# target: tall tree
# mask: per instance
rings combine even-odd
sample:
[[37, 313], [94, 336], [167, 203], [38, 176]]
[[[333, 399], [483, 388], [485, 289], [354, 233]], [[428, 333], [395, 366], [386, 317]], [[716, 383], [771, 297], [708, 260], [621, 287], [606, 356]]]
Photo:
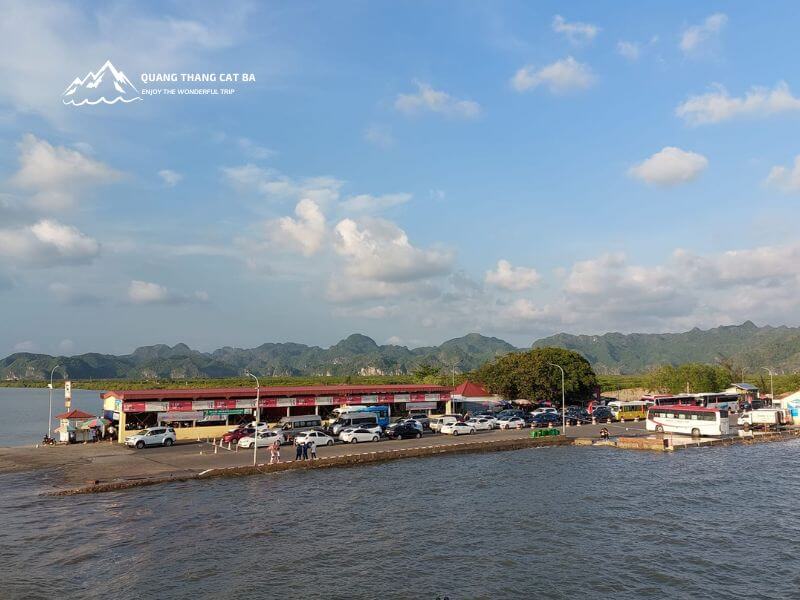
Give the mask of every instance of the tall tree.
[[561, 397], [561, 371], [548, 363], [559, 364], [565, 370], [565, 389], [567, 398], [571, 401], [582, 401], [592, 396], [597, 386], [597, 379], [589, 362], [578, 353], [561, 348], [547, 347], [523, 352], [510, 353], [484, 365], [476, 373], [476, 378], [481, 382], [493, 393], [499, 394], [508, 399], [525, 398], [535, 401], [546, 400], [558, 401]]
[[650, 390], [672, 393], [690, 392], [692, 393], [721, 391], [729, 386], [732, 380], [732, 373], [724, 367], [708, 365], [697, 363], [686, 363], [679, 366], [665, 365], [650, 372], [647, 378], [647, 386]]

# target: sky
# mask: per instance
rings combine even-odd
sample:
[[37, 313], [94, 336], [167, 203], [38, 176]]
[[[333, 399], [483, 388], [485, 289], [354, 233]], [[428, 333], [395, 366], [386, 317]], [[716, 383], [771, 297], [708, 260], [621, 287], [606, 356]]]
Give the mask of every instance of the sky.
[[[800, 80], [794, 58], [800, 49], [800, 16], [793, 2], [421, 2], [73, 2], [0, 0], [0, 356], [19, 351], [65, 354], [88, 352], [126, 353], [141, 345], [184, 342], [200, 350], [286, 341], [328, 346], [356, 331], [383, 343], [426, 346], [474, 331], [524, 346], [550, 333], [667, 332], [742, 323], [800, 326], [800, 135]], [[125, 102], [74, 105], [63, 94], [73, 81], [98, 72], [107, 60], [131, 82]], [[155, 93], [159, 90], [225, 88], [231, 94]], [[214, 74], [215, 82], [180, 82], [188, 74]]]

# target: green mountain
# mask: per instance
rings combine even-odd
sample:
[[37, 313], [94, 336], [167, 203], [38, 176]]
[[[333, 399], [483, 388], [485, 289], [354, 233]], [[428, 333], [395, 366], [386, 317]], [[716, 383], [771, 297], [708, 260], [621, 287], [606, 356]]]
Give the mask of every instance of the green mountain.
[[534, 343], [534, 347], [554, 346], [577, 351], [586, 357], [599, 374], [619, 374], [640, 373], [656, 365], [695, 362], [711, 364], [725, 362], [734, 366], [737, 370], [744, 368], [751, 371], [766, 365], [785, 371], [790, 371], [800, 368], [800, 328], [764, 326], [760, 328], [750, 321], [740, 325], [719, 327], [707, 330], [693, 329], [687, 332], [668, 334], [632, 334], [610, 333], [598, 336], [559, 334], [538, 340]]
[[267, 343], [252, 349], [224, 347], [209, 353], [196, 351], [183, 344], [172, 346], [162, 344], [137, 348], [132, 354], [118, 356], [91, 353], [68, 357], [18, 352], [0, 360], [0, 380], [47, 380], [53, 366], [58, 364], [65, 368], [70, 377], [77, 379], [173, 379], [235, 377], [247, 370], [261, 376], [368, 375], [399, 375], [411, 373], [419, 365], [428, 364], [449, 370], [453, 364], [458, 372], [470, 371], [497, 356], [517, 349], [503, 340], [472, 334], [448, 341], [439, 346], [412, 349], [396, 345], [379, 345], [366, 335], [354, 334], [326, 349], [294, 343]]

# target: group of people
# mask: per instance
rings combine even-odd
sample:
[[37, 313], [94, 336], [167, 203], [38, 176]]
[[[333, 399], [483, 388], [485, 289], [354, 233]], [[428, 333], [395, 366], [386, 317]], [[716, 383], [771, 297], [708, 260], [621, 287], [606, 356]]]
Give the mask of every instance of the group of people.
[[[304, 441], [297, 439], [295, 440], [296, 456], [295, 460], [313, 460], [317, 458], [316, 446], [316, 442], [312, 440]], [[277, 440], [272, 444], [270, 446], [270, 464], [276, 464], [281, 462], [280, 451], [281, 445], [279, 440]]]

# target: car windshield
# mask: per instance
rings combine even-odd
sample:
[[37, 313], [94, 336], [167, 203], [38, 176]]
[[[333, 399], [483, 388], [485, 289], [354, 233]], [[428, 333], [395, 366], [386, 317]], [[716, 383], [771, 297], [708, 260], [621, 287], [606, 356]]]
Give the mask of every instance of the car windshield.
[[137, 432], [136, 431], [135, 435], [147, 435], [148, 431], [149, 430], [141, 430]]

